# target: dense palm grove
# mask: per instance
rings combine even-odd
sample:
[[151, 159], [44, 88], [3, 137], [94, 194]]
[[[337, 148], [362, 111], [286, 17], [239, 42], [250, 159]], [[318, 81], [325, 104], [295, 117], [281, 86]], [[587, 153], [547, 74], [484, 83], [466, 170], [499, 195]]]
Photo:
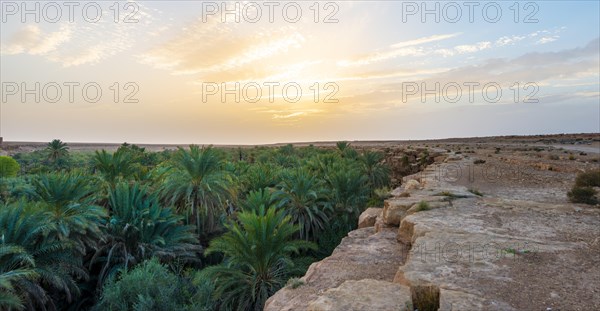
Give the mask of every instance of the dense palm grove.
[[149, 152], [137, 146], [124, 144], [115, 152], [70, 152], [68, 145], [55, 139], [43, 150], [0, 158], [0, 310], [261, 310], [266, 299], [292, 278], [303, 275], [310, 263], [328, 256], [344, 236], [355, 227], [359, 215], [368, 204], [381, 204], [381, 195], [389, 182], [389, 169], [382, 163], [383, 155], [372, 151], [358, 151], [345, 142], [338, 143], [336, 149], [285, 146], [277, 148], [220, 149], [194, 146], [159, 152]]

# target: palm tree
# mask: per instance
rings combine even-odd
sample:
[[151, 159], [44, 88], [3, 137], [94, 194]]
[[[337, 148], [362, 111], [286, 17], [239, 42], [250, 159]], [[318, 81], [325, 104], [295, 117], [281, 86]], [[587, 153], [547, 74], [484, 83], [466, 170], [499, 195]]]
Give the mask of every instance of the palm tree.
[[300, 238], [308, 240], [313, 235], [323, 228], [328, 221], [328, 217], [326, 212], [329, 208], [325, 201], [325, 190], [321, 182], [307, 170], [300, 168], [284, 174], [279, 190], [275, 194], [279, 201], [278, 206], [285, 208], [286, 212], [291, 218], [293, 223], [300, 226], [299, 234]]
[[85, 254], [86, 247], [94, 247], [97, 241], [102, 238], [102, 233], [100, 227], [105, 221], [107, 214], [103, 208], [94, 204], [95, 198], [95, 190], [87, 177], [77, 173], [55, 173], [51, 174], [42, 175], [33, 180], [33, 184], [34, 198], [44, 203], [43, 207], [45, 211], [49, 211], [49, 216], [48, 221], [56, 225], [56, 238], [63, 241], [71, 240], [77, 244], [77, 249], [83, 254]]
[[67, 158], [69, 154], [69, 148], [67, 144], [58, 139], [55, 139], [48, 143], [45, 150], [48, 156], [48, 160], [52, 163], [57, 164]]
[[330, 153], [328, 154], [318, 155], [310, 159], [306, 163], [306, 167], [316, 174], [320, 176], [324, 176], [332, 169], [334, 165], [340, 161], [340, 158], [336, 154]]
[[256, 212], [262, 208], [268, 208], [275, 207], [277, 201], [273, 193], [268, 188], [264, 188], [256, 191], [251, 191], [247, 196], [245, 200], [243, 201], [241, 206], [243, 211], [252, 211]]
[[123, 268], [127, 269], [153, 256], [157, 257], [162, 260], [170, 260], [195, 261], [200, 248], [193, 232], [193, 227], [182, 225], [182, 218], [174, 213], [172, 209], [161, 207], [157, 195], [148, 192], [148, 188], [119, 182], [109, 195], [110, 219], [106, 227], [107, 238], [101, 244], [91, 260], [91, 264], [100, 263], [102, 267], [98, 279], [99, 286], [109, 276], [113, 275]]
[[244, 192], [257, 191], [266, 188], [271, 188], [276, 186], [280, 181], [280, 173], [281, 169], [277, 166], [262, 164], [256, 164], [250, 166], [247, 170], [242, 176], [241, 180]]
[[18, 308], [25, 307], [30, 310], [37, 309], [41, 310], [56, 309], [54, 302], [50, 297], [49, 292], [55, 293], [66, 298], [69, 303], [80, 292], [74, 278], [81, 279], [87, 278], [87, 273], [82, 267], [81, 259], [73, 250], [69, 241], [60, 241], [50, 237], [56, 229], [55, 225], [48, 221], [50, 214], [37, 206], [21, 202], [0, 208], [0, 271], [2, 278], [0, 288], [1, 296], [6, 300], [0, 305], [3, 309], [12, 306]]
[[358, 153], [355, 149], [351, 147], [351, 144], [346, 141], [341, 141], [336, 143], [336, 146], [338, 150], [338, 154], [343, 158], [351, 159], [355, 159], [358, 157]]
[[[198, 234], [203, 235], [203, 226], [208, 233], [213, 232], [216, 227], [215, 217], [222, 214], [227, 200], [233, 197], [231, 189], [232, 181], [228, 171], [224, 170], [221, 157], [217, 150], [210, 147], [201, 149], [197, 146], [191, 145], [188, 151], [180, 147], [168, 167], [164, 181], [160, 188], [161, 195], [168, 203], [185, 208], [188, 215], [192, 215], [190, 223], [197, 225]], [[204, 226], [202, 221], [201, 216], [204, 220]]]
[[376, 189], [381, 188], [388, 185], [390, 181], [389, 176], [390, 170], [387, 165], [382, 164], [384, 157], [382, 153], [370, 151], [365, 151], [359, 159], [362, 165], [362, 169], [363, 173], [368, 177], [368, 182], [371, 193]]
[[340, 141], [336, 143], [336, 147], [337, 147], [339, 153], [343, 156], [343, 155], [348, 148], [350, 147], [350, 143], [349, 143], [346, 141]]
[[334, 205], [334, 210], [343, 218], [349, 216], [357, 217], [364, 207], [368, 194], [367, 184], [368, 180], [367, 176], [361, 174], [359, 170], [355, 168], [338, 165], [337, 164], [336, 169], [331, 170], [326, 178], [329, 188], [332, 190], [329, 195], [330, 202]]
[[265, 301], [285, 284], [290, 270], [293, 266], [292, 254], [296, 254], [303, 249], [316, 249], [316, 245], [307, 241], [293, 240], [293, 236], [299, 230], [298, 226], [292, 224], [291, 217], [286, 215], [284, 211], [271, 208], [265, 210], [263, 206], [259, 211], [243, 212], [238, 215], [239, 224], [234, 222], [226, 227], [230, 230], [223, 235], [211, 241], [210, 246], [206, 251], [207, 254], [216, 253], [223, 253], [225, 257], [223, 264], [206, 268], [198, 274], [197, 279], [211, 279], [216, 284], [215, 296], [221, 300], [221, 309], [238, 310], [262, 310]]
[[22, 298], [16, 290], [16, 284], [22, 280], [32, 280], [38, 276], [33, 268], [35, 263], [31, 255], [27, 253], [24, 248], [16, 245], [5, 244], [3, 240], [0, 246], [0, 274], [0, 309], [12, 309], [21, 310], [25, 308]]
[[133, 160], [130, 152], [122, 151], [118, 151], [112, 154], [109, 153], [104, 150], [99, 151], [95, 151], [93, 162], [94, 169], [112, 189], [120, 179], [125, 178], [135, 177], [139, 165], [136, 165]]

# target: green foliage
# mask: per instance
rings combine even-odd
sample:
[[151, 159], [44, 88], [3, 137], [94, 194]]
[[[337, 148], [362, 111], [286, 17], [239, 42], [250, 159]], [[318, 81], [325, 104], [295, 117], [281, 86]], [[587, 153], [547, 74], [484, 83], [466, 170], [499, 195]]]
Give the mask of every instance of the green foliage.
[[298, 235], [302, 239], [307, 240], [323, 229], [328, 222], [329, 218], [326, 211], [329, 207], [326, 200], [326, 191], [322, 182], [305, 169], [300, 168], [283, 173], [282, 180], [279, 190], [275, 194], [278, 201], [278, 207], [284, 208], [286, 212], [291, 217], [293, 224], [299, 224], [300, 228]]
[[120, 275], [117, 281], [112, 280], [106, 283], [103, 289], [101, 298], [95, 308], [95, 310], [112, 310], [116, 311], [123, 310], [149, 311], [154, 310], [202, 310], [202, 306], [194, 299], [195, 288], [190, 283], [170, 272], [166, 266], [161, 265], [158, 259], [154, 258], [144, 262], [133, 269]]
[[44, 150], [47, 156], [47, 160], [49, 164], [53, 167], [57, 169], [64, 168], [68, 167], [69, 149], [67, 144], [58, 139], [55, 139], [50, 142]]
[[16, 288], [19, 282], [28, 281], [36, 278], [37, 274], [33, 268], [35, 263], [33, 258], [23, 247], [10, 244], [5, 244], [3, 240], [0, 246], [0, 263], [2, 263], [0, 270], [0, 308], [5, 309], [12, 309], [21, 310], [25, 308], [22, 297]]
[[349, 148], [350, 148], [350, 143], [349, 143], [346, 141], [340, 141], [336, 143], [336, 148], [337, 146], [338, 152], [342, 155], [343, 155], [345, 151]]
[[135, 185], [131, 186], [120, 182], [109, 195], [110, 218], [106, 228], [107, 237], [102, 241], [91, 262], [100, 263], [102, 267], [98, 278], [100, 285], [108, 276], [113, 276], [121, 269], [127, 269], [154, 255], [164, 261], [178, 259], [186, 261], [194, 261], [199, 250], [192, 227], [182, 225], [182, 217], [177, 215], [170, 209], [161, 206], [156, 195], [148, 192], [148, 188]]
[[82, 267], [81, 258], [74, 253], [70, 242], [50, 238], [57, 229], [55, 225], [48, 221], [50, 215], [36, 205], [21, 202], [0, 207], [0, 302], [3, 309], [8, 307], [34, 309], [54, 308], [54, 302], [51, 298], [49, 292], [64, 295], [65, 299], [69, 302], [80, 293], [74, 278], [87, 278], [87, 273]]
[[77, 173], [54, 173], [42, 175], [33, 180], [33, 197], [40, 202], [43, 210], [48, 212], [48, 221], [56, 226], [55, 236], [58, 240], [74, 242], [81, 253], [85, 254], [86, 247], [95, 247], [97, 241], [103, 237], [100, 227], [104, 222], [107, 215], [105, 209], [95, 204], [95, 188], [88, 177]]
[[10, 157], [6, 156], [0, 156], [0, 178], [4, 178], [15, 177], [19, 171], [20, 170], [20, 166], [17, 161]]
[[290, 278], [286, 284], [286, 286], [291, 287], [289, 288], [295, 289], [305, 284], [301, 279], [297, 278]]
[[206, 252], [210, 253], [219, 252], [224, 254], [225, 258], [224, 262], [220, 265], [204, 268], [197, 277], [211, 279], [216, 283], [215, 296], [221, 303], [221, 309], [244, 310], [262, 310], [265, 300], [285, 285], [290, 269], [293, 265], [292, 255], [303, 249], [316, 249], [315, 244], [300, 240], [292, 240], [299, 228], [291, 223], [291, 218], [283, 211], [272, 208], [266, 210], [262, 209], [257, 212], [243, 212], [238, 215], [239, 224], [234, 222], [226, 227], [230, 230], [222, 236], [212, 240]]
[[93, 158], [93, 167], [96, 173], [100, 175], [103, 181], [107, 183], [110, 187], [114, 187], [120, 180], [138, 176], [139, 178], [141, 168], [139, 164], [135, 163], [135, 159], [131, 153], [122, 150], [111, 154], [103, 150], [99, 151], [95, 151], [95, 154]]
[[8, 178], [0, 178], [0, 203], [8, 203], [20, 200], [21, 199], [31, 199], [33, 196], [33, 188], [29, 182], [29, 178], [26, 176], [18, 176], [20, 177]]
[[363, 174], [367, 176], [368, 180], [368, 185], [371, 192], [378, 188], [389, 186], [390, 179], [389, 178], [390, 168], [382, 164], [384, 158], [382, 153], [377, 152], [367, 151], [359, 158], [362, 165], [362, 170]]
[[416, 209], [417, 212], [430, 210], [431, 208], [427, 201], [420, 201], [417, 206]]
[[275, 207], [277, 201], [273, 193], [266, 188], [255, 191], [251, 191], [243, 202], [241, 206], [243, 211], [254, 212], [258, 212], [262, 208], [268, 208]]
[[379, 207], [383, 206], [385, 199], [392, 197], [390, 189], [387, 187], [382, 187], [384, 188], [375, 189], [374, 191], [374, 195], [372, 196], [367, 204], [367, 206], [372, 206]]
[[280, 178], [281, 170], [279, 166], [268, 165], [264, 164], [257, 164], [249, 167], [242, 177], [242, 192], [245, 193], [252, 191], [260, 190], [266, 188], [273, 188], [280, 182]]
[[211, 147], [201, 148], [191, 145], [188, 151], [180, 147], [168, 167], [164, 181], [160, 188], [161, 195], [165, 200], [187, 212], [189, 222], [195, 224], [199, 234], [205, 231], [210, 233], [216, 230], [218, 217], [223, 213], [226, 201], [232, 197], [231, 188], [232, 180], [228, 172], [224, 170], [224, 163], [220, 153]]
[[[51, 142], [46, 149], [13, 155], [21, 169], [20, 177], [0, 178], [0, 238], [0, 309], [57, 309], [80, 310], [94, 307], [99, 310], [242, 310], [261, 309], [266, 299], [285, 284], [289, 278], [303, 275], [310, 264], [329, 255], [347, 233], [356, 228], [358, 216], [369, 201], [380, 202], [388, 195], [389, 172], [381, 153], [357, 151], [348, 144], [339, 144], [337, 150], [327, 147], [298, 147], [287, 145], [278, 148], [218, 149], [207, 147], [149, 152], [135, 145], [122, 144], [114, 154], [105, 151], [69, 153], [65, 143]], [[202, 256], [202, 245], [210, 245], [210, 251]], [[301, 282], [292, 279], [291, 286], [299, 286]]]
[[329, 187], [331, 190], [329, 197], [329, 204], [333, 205], [336, 215], [343, 218], [348, 216], [354, 220], [359, 216], [366, 202], [368, 195], [368, 177], [364, 175], [357, 169], [350, 167], [340, 167], [337, 169], [332, 170], [326, 179]]

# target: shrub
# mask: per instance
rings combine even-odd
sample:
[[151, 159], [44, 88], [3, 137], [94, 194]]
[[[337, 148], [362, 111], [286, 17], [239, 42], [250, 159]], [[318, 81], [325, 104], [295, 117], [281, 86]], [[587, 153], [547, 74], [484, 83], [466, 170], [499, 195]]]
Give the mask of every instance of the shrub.
[[478, 159], [474, 161], [474, 164], [482, 164], [486, 163], [486, 160]]
[[599, 203], [595, 197], [597, 191], [590, 187], [579, 187], [575, 186], [567, 194], [571, 202], [576, 203], [583, 203], [593, 205]]
[[430, 210], [430, 205], [425, 201], [420, 201], [417, 206], [416, 210], [417, 212]]
[[17, 161], [10, 157], [6, 156], [0, 156], [0, 178], [12, 177], [16, 177], [16, 176], [20, 169], [20, 167]]
[[287, 283], [286, 286], [291, 287], [289, 288], [295, 289], [305, 284], [304, 281], [298, 278], [290, 278]]
[[600, 170], [595, 170], [581, 173], [576, 177], [575, 184], [571, 190], [567, 194], [571, 202], [576, 203], [582, 203], [594, 205], [599, 203], [596, 197], [597, 191], [592, 187], [600, 187]]
[[130, 271], [122, 274], [118, 281], [111, 280], [104, 286], [102, 296], [95, 309], [102, 310], [196, 310], [191, 301], [193, 296], [193, 288], [185, 284], [181, 278], [171, 272], [155, 258], [146, 261]]
[[600, 187], [600, 170], [592, 170], [594, 171], [590, 171], [578, 174], [577, 178], [576, 176], [575, 186], [580, 187]]

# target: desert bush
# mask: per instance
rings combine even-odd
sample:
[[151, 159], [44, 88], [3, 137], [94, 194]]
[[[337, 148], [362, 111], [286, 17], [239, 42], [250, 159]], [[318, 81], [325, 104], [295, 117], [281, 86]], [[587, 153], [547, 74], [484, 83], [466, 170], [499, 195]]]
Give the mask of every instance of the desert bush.
[[585, 172], [579, 174], [576, 178], [575, 184], [571, 190], [567, 194], [570, 201], [574, 203], [595, 204], [599, 203], [596, 197], [597, 191], [592, 187], [600, 187], [600, 170], [595, 170], [591, 171]]
[[474, 164], [482, 164], [486, 163], [486, 160], [478, 159], [477, 158], [474, 162]]
[[567, 194], [571, 202], [576, 203], [581, 203], [593, 205], [598, 203], [597, 199], [594, 197], [597, 191], [590, 187], [573, 187]]
[[575, 186], [582, 187], [600, 187], [600, 170], [592, 170], [594, 171], [590, 171], [581, 173], [576, 177]]

